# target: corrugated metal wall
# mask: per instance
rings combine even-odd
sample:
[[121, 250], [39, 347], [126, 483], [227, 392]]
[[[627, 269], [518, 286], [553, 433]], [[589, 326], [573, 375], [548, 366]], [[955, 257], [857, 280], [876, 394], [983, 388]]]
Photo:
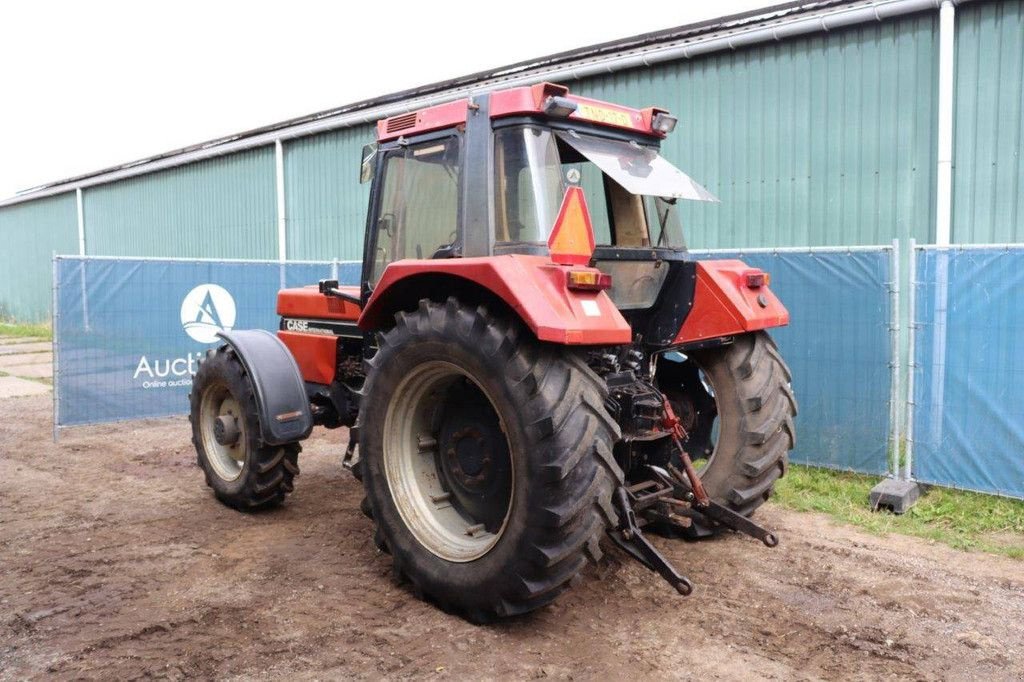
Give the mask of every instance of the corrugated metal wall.
[[874, 244], [887, 243], [894, 237], [929, 239], [934, 221], [935, 82], [937, 77], [937, 15], [929, 14], [725, 53], [587, 80], [573, 86], [575, 92], [636, 106], [662, 105], [678, 115], [681, 121], [665, 145], [665, 155], [718, 195], [720, 205], [687, 205], [683, 214], [691, 248]]
[[358, 181], [362, 146], [375, 140], [374, 125], [364, 125], [286, 142], [284, 148], [286, 207], [287, 253], [289, 259], [310, 260], [326, 259], [361, 260], [370, 184], [359, 185]]
[[0, 209], [0, 315], [0, 319], [14, 319], [34, 322], [48, 319], [52, 304], [52, 274], [51, 265], [53, 253], [64, 254], [78, 254], [77, 204], [74, 191]]
[[1024, 3], [1017, 1], [963, 4], [957, 8], [956, 30], [952, 241], [966, 243], [1000, 243], [1024, 241], [1024, 163], [1021, 158], [1024, 148]]
[[[887, 243], [894, 237], [932, 241], [934, 232], [938, 14], [932, 12], [570, 83], [574, 92], [638, 106], [661, 105], [680, 115], [680, 125], [666, 143], [666, 155], [715, 192], [722, 204], [683, 206], [689, 242], [693, 248], [868, 244]], [[278, 258], [274, 149], [267, 147], [84, 190], [87, 253], [91, 255]], [[974, 2], [957, 6], [953, 241], [958, 242], [1024, 241], [1024, 164], [1024, 1]], [[361, 146], [374, 137], [369, 125], [284, 142], [287, 243], [289, 259], [360, 258], [369, 186], [356, 183]], [[77, 252], [74, 197], [69, 195], [0, 209], [5, 250], [1, 257], [0, 308], [34, 319], [45, 316], [49, 300], [49, 252]]]
[[86, 250], [89, 255], [274, 259], [278, 257], [274, 148], [267, 147], [207, 160], [84, 190], [84, 207], [86, 230]]

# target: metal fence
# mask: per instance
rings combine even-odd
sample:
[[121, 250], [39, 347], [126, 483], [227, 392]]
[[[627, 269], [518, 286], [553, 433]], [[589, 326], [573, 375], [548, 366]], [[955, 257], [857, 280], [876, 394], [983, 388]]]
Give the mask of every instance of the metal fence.
[[[1024, 245], [935, 247], [911, 243], [904, 301], [909, 327], [900, 329], [899, 243], [893, 246], [693, 252], [697, 258], [739, 258], [772, 274], [772, 285], [791, 313], [791, 326], [771, 331], [791, 368], [800, 410], [793, 462], [912, 479], [927, 483], [1024, 498], [1024, 353], [1020, 352], [1024, 329], [1017, 293], [1024, 290]], [[64, 426], [183, 414], [197, 359], [215, 343], [218, 328], [278, 328], [273, 305], [279, 287], [308, 285], [328, 276], [350, 284], [358, 283], [360, 264], [349, 262], [295, 262], [76, 257], [54, 257], [54, 430]], [[903, 382], [899, 358], [905, 353], [910, 367]]]
[[277, 262], [78, 257], [54, 257], [54, 430], [64, 426], [173, 415], [187, 412], [187, 397], [198, 358], [217, 342], [216, 332], [221, 329], [242, 328], [278, 329], [274, 303], [279, 288], [315, 284], [319, 279], [332, 278], [348, 283], [358, 283], [359, 264], [335, 262]]
[[[188, 394], [198, 358], [217, 341], [215, 332], [222, 328], [276, 328], [279, 322], [271, 303], [280, 287], [309, 284], [330, 276], [349, 283], [358, 282], [358, 263], [128, 259], [59, 257], [54, 260], [55, 358], [55, 427], [186, 413]], [[801, 406], [795, 462], [873, 473], [886, 472], [890, 420], [886, 406], [891, 405], [891, 336], [893, 332], [891, 276], [892, 246], [850, 249], [753, 250], [740, 253], [696, 252], [695, 257], [739, 257], [772, 273], [772, 283], [792, 314], [792, 326], [772, 332], [793, 371], [795, 391]]]
[[906, 466], [913, 478], [922, 482], [1024, 498], [1024, 335], [1024, 318], [1019, 314], [1024, 283], [1024, 244], [999, 246], [912, 247], [913, 314], [910, 341], [913, 369], [911, 373]]

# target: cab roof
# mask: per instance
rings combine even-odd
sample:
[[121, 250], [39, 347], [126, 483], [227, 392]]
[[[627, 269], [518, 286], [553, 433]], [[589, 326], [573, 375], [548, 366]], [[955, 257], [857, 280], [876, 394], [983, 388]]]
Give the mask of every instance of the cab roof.
[[[562, 98], [576, 104], [575, 110], [563, 118], [660, 137], [665, 136], [652, 127], [654, 115], [667, 112], [663, 109], [652, 107], [638, 109], [571, 94], [566, 86], [545, 82], [533, 85], [494, 91], [490, 93], [489, 111], [492, 119], [513, 116], [548, 116], [544, 110], [549, 98]], [[466, 123], [469, 110], [474, 105], [471, 97], [458, 100], [382, 119], [377, 124], [377, 136], [379, 141], [387, 141], [399, 138], [458, 126]]]

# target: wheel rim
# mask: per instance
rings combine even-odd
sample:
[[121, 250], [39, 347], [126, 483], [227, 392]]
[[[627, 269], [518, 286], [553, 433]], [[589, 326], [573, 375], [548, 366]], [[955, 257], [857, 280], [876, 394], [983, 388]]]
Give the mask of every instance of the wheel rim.
[[697, 384], [685, 392], [672, 390], [666, 392], [674, 410], [680, 418], [682, 425], [688, 432], [693, 433], [701, 416], [701, 409], [697, 402], [706, 402], [696, 399], [691, 391], [701, 391], [709, 397], [714, 408], [713, 420], [708, 435], [708, 446], [700, 451], [687, 451], [699, 476], [703, 475], [714, 461], [717, 453], [720, 433], [720, 413], [717, 395], [710, 377], [692, 357], [687, 360], [692, 363], [696, 369]]
[[207, 459], [217, 476], [227, 481], [235, 480], [241, 475], [245, 462], [246, 427], [240, 406], [225, 385], [217, 384], [208, 388], [202, 399], [200, 409], [200, 432]]
[[383, 458], [385, 476], [396, 507], [406, 526], [425, 548], [440, 558], [454, 562], [467, 562], [480, 558], [494, 547], [506, 529], [514, 494], [514, 472], [508, 439], [492, 399], [476, 381], [456, 365], [441, 360], [421, 364], [400, 383], [387, 410], [384, 423]]

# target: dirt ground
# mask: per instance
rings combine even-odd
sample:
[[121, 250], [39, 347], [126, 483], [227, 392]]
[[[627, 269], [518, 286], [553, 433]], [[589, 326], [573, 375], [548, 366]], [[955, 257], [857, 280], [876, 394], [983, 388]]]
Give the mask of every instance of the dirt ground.
[[906, 537], [877, 538], [817, 516], [767, 506], [759, 518], [781, 532], [782, 544], [773, 551], [739, 535], [694, 544], [656, 539], [656, 543], [698, 584], [694, 596], [684, 600], [640, 565], [613, 556], [553, 605], [528, 616], [490, 626], [475, 626], [419, 601], [391, 576], [389, 557], [374, 551], [369, 521], [358, 512], [361, 487], [339, 464], [343, 431], [316, 436], [303, 452], [296, 492], [280, 510], [247, 517], [221, 506], [204, 485], [189, 442], [187, 420], [177, 419], [68, 430], [58, 446], [51, 443], [50, 397], [34, 396], [3, 401], [6, 415], [0, 430], [0, 678], [96, 678], [451, 678], [936, 679], [1024, 679], [1024, 562], [964, 552]]

